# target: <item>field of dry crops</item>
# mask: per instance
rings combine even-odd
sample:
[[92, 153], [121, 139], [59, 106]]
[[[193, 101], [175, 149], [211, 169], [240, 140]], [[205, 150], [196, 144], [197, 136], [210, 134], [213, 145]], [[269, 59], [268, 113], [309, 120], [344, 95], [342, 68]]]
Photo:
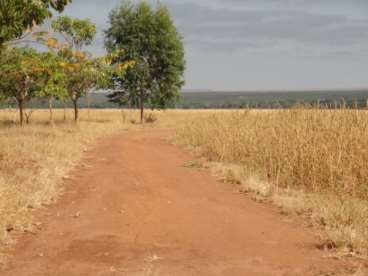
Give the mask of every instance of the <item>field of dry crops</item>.
[[276, 204], [285, 205], [291, 210], [306, 214], [311, 217], [313, 222], [323, 226], [327, 231], [326, 241], [332, 246], [336, 246], [366, 254], [368, 249], [368, 111], [342, 109], [338, 110], [310, 109], [291, 109], [289, 110], [217, 112], [199, 120], [195, 119], [188, 122], [179, 132], [179, 140], [183, 143], [200, 149], [201, 154], [210, 160], [229, 165], [222, 171], [231, 182], [242, 183], [244, 190], [252, 190], [261, 195], [272, 198]]

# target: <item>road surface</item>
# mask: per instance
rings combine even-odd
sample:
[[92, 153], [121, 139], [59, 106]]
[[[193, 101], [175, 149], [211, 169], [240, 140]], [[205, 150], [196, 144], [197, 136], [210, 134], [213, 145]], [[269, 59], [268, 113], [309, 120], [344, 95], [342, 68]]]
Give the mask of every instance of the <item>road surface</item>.
[[166, 141], [172, 132], [165, 130], [146, 129], [126, 132], [99, 141], [94, 149], [86, 153], [83, 166], [75, 168], [71, 178], [65, 182], [66, 191], [56, 204], [37, 212], [36, 221], [42, 222], [36, 232], [21, 234], [16, 245], [11, 251], [8, 265], [0, 274], [6, 276], [46, 276], [135, 275], [180, 276], [201, 275], [205, 276], [278, 275], [336, 275], [327, 273], [333, 271], [342, 271], [345, 264], [340, 261], [323, 257], [326, 253], [315, 248], [318, 241], [311, 232], [294, 222], [286, 222], [284, 217], [273, 207], [255, 202], [238, 192], [234, 186], [218, 182], [207, 171], [187, 168], [183, 165], [195, 157]]

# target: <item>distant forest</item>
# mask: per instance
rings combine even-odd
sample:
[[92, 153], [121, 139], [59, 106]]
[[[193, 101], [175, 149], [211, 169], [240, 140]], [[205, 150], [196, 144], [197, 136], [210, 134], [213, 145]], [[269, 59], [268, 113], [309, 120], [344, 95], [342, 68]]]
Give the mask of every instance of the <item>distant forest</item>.
[[[180, 98], [176, 103], [169, 106], [169, 108], [198, 109], [237, 108], [288, 108], [299, 104], [312, 105], [320, 104], [333, 108], [342, 104], [352, 107], [356, 106], [360, 108], [367, 107], [368, 94], [368, 90], [340, 90], [336, 91], [307, 91], [263, 92], [234, 92], [228, 91], [220, 92], [204, 91], [182, 92]], [[90, 94], [89, 102], [91, 108], [119, 108], [117, 104], [111, 103], [107, 97], [107, 93], [97, 92]], [[39, 100], [31, 102], [31, 107], [36, 108], [47, 108], [47, 103]], [[15, 102], [8, 101], [0, 104], [0, 108], [15, 107]], [[89, 105], [86, 97], [80, 100], [80, 107], [85, 108]], [[56, 102], [55, 106], [58, 108], [64, 107], [64, 103]], [[68, 108], [72, 106], [70, 103], [67, 103]]]

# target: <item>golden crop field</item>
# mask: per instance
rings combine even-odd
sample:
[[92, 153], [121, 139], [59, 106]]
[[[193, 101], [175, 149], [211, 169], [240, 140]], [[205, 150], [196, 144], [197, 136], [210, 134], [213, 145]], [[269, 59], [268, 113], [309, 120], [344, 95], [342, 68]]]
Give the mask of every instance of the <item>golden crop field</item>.
[[277, 205], [285, 205], [292, 210], [305, 213], [312, 217], [313, 221], [325, 227], [327, 234], [326, 241], [336, 246], [368, 253], [368, 247], [368, 111], [341, 109], [336, 110], [314, 109], [299, 109], [263, 111], [255, 110], [217, 112], [204, 118], [191, 120], [179, 131], [179, 138], [182, 143], [199, 148], [201, 153], [210, 160], [232, 165], [224, 171], [226, 176], [231, 182], [242, 183], [244, 189], [252, 190], [265, 196], [271, 196]]

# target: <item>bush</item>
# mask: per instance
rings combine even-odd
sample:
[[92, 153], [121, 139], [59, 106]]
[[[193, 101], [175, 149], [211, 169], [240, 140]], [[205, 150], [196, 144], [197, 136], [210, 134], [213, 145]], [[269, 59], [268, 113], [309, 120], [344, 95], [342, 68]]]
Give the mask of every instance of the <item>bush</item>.
[[158, 120], [157, 119], [157, 118], [154, 114], [150, 113], [151, 114], [146, 114], [144, 117], [144, 121], [147, 123], [153, 123]]

